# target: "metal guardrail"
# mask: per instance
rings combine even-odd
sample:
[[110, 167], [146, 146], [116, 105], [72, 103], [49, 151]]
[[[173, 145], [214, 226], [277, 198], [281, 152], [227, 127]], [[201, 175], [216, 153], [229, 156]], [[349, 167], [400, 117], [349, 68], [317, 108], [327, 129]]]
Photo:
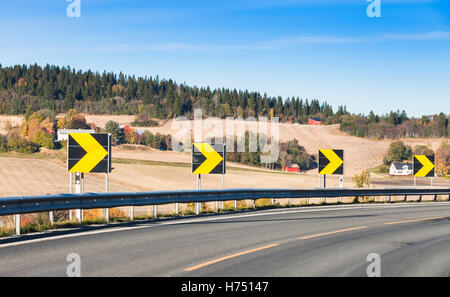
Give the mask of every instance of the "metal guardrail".
[[450, 188], [444, 189], [428, 189], [403, 188], [401, 189], [237, 189], [215, 190], [180, 191], [163, 191], [128, 193], [96, 193], [74, 194], [63, 194], [32, 196], [26, 196], [8, 197], [0, 198], [0, 215], [7, 215], [33, 213], [49, 211], [79, 209], [111, 208], [125, 206], [145, 206], [178, 203], [207, 202], [237, 200], [255, 200], [265, 198], [272, 198], [276, 199], [285, 198], [321, 198], [344, 197], [367, 196], [405, 196], [419, 196], [419, 202], [422, 196], [429, 195], [434, 196], [436, 200], [437, 195], [450, 195]]

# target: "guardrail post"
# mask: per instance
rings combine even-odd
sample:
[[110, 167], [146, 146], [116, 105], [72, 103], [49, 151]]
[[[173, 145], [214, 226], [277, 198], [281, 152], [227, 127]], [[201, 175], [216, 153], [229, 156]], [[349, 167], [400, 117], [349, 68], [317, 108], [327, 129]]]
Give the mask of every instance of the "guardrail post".
[[20, 235], [21, 233], [21, 229], [20, 214], [16, 214], [15, 216], [14, 214], [14, 219], [15, 233], [16, 235]]
[[110, 213], [109, 208], [105, 208], [104, 213], [105, 218], [106, 222], [109, 222], [110, 220]]
[[407, 195], [404, 195], [404, 200], [406, 203], [407, 199]]
[[437, 200], [437, 195], [435, 193], [433, 201], [436, 202]]
[[156, 219], [158, 215], [158, 205], [153, 205], [153, 218]]
[[54, 215], [53, 211], [50, 211], [49, 213], [49, 217], [50, 225], [54, 226], [52, 225], [54, 225]]
[[391, 203], [391, 195], [389, 195], [388, 198], [388, 203]]
[[134, 218], [134, 206], [130, 206], [130, 209], [129, 214], [130, 220], [132, 220], [133, 222]]
[[419, 195], [419, 199], [418, 202], [421, 202], [422, 200], [422, 195]]
[[256, 201], [254, 198], [252, 201], [252, 207], [254, 211], [256, 208]]

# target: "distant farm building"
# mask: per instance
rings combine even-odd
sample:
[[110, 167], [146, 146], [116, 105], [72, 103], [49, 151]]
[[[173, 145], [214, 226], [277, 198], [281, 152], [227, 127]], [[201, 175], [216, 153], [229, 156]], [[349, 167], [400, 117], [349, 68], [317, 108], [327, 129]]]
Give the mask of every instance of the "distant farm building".
[[311, 125], [321, 125], [322, 123], [321, 119], [319, 118], [308, 118], [308, 124]]
[[129, 132], [133, 131], [133, 127], [132, 129], [129, 125], [126, 125], [120, 128], [125, 132], [125, 131]]
[[298, 172], [296, 173], [300, 172], [300, 169], [298, 165], [296, 164], [290, 164], [289, 166], [285, 166], [283, 167], [283, 171], [288, 172]]
[[392, 163], [389, 169], [389, 174], [393, 176], [408, 176], [413, 174], [413, 165], [410, 163]]

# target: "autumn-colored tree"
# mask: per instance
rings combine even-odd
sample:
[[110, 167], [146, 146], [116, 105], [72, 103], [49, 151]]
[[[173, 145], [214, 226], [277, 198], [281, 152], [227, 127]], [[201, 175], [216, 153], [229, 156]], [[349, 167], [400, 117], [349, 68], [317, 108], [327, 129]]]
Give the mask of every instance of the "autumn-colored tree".
[[41, 130], [39, 118], [30, 118], [28, 122], [28, 126], [27, 139], [28, 141], [32, 141], [36, 132], [40, 130]]
[[55, 131], [55, 127], [54, 122], [50, 120], [51, 119], [47, 117], [47, 118], [40, 123], [40, 127], [43, 128], [44, 128], [48, 131], [50, 131], [54, 133]]
[[50, 133], [55, 131], [55, 117], [54, 113], [49, 110], [40, 110], [33, 113], [26, 119], [24, 121], [21, 128], [21, 135], [26, 138], [29, 142], [33, 142], [42, 146], [49, 148], [54, 148], [54, 144], [53, 142], [54, 136]]
[[58, 130], [61, 129], [65, 129], [66, 124], [65, 122], [65, 118], [58, 118], [56, 126]]
[[49, 133], [42, 130], [38, 130], [34, 135], [33, 139], [33, 143], [37, 144], [41, 146], [49, 149], [53, 149], [55, 147], [54, 142], [54, 136]]
[[24, 120], [21, 127], [21, 134], [24, 138], [25, 137], [28, 135], [28, 122], [25, 118]]
[[439, 176], [444, 176], [450, 174], [450, 143], [446, 141], [443, 141], [440, 146], [436, 153], [436, 160], [435, 158], [436, 166], [436, 174]]
[[368, 170], [364, 170], [359, 175], [357, 174], [352, 177], [352, 181], [355, 183], [355, 187], [358, 188], [368, 187], [369, 188], [371, 184], [370, 181], [370, 171]]
[[430, 145], [418, 145], [414, 147], [413, 152], [414, 155], [421, 155], [432, 156], [434, 155], [434, 151], [432, 149]]
[[135, 134], [134, 129], [130, 129], [128, 130], [124, 130], [124, 132], [125, 142], [129, 144], [135, 144], [136, 142], [136, 132]]
[[71, 129], [84, 129], [89, 128], [86, 122], [84, 115], [80, 114], [75, 114], [77, 115], [73, 115], [68, 123], [68, 128]]

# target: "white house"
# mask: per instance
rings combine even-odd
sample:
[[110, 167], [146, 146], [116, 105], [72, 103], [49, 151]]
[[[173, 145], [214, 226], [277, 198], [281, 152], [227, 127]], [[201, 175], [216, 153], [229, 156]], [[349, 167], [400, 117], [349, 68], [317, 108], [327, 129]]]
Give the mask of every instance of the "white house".
[[413, 167], [411, 163], [392, 163], [389, 169], [389, 174], [393, 176], [408, 176], [413, 174]]
[[57, 133], [57, 141], [65, 140], [68, 141], [68, 134], [71, 133], [95, 133], [95, 131], [91, 129], [59, 129]]

